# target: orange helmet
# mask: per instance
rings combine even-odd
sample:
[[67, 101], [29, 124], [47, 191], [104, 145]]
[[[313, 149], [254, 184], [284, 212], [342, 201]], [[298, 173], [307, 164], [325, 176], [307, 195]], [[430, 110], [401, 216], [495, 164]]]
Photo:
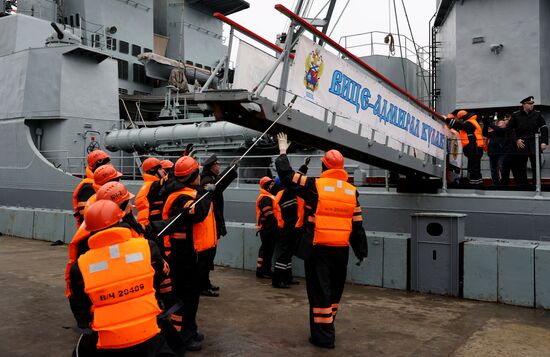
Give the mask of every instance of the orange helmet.
[[263, 188], [272, 181], [273, 181], [273, 179], [267, 176], [265, 176], [261, 178], [259, 183], [261, 188]]
[[178, 159], [175, 165], [175, 169], [174, 174], [177, 177], [181, 177], [189, 175], [200, 168], [200, 167], [196, 160], [189, 156], [183, 156]]
[[122, 176], [122, 173], [121, 173], [115, 169], [112, 165], [106, 165], [99, 167], [94, 173], [94, 183], [101, 186], [108, 182], [118, 178]]
[[117, 182], [108, 182], [99, 189], [96, 194], [96, 200], [110, 200], [114, 202], [119, 205], [125, 201], [132, 199], [135, 195], [128, 191], [124, 184]]
[[150, 157], [143, 161], [142, 167], [143, 171], [144, 172], [148, 172], [158, 166], [161, 166], [161, 161], [156, 158], [152, 157]]
[[468, 115], [467, 111], [463, 110], [460, 110], [457, 114], [457, 118], [459, 118], [459, 119], [466, 115], [467, 113]]
[[94, 171], [99, 162], [109, 158], [110, 161], [110, 156], [103, 151], [101, 150], [95, 150], [91, 152], [90, 152], [87, 157], [87, 163], [91, 170]]
[[115, 202], [108, 200], [98, 200], [88, 208], [85, 215], [85, 219], [86, 229], [92, 232], [98, 231], [104, 229], [113, 225], [120, 221], [120, 220], [124, 215], [124, 213]]
[[174, 163], [170, 160], [166, 159], [161, 161], [160, 160], [161, 166], [164, 169], [171, 169], [174, 165]]
[[324, 156], [321, 159], [322, 163], [329, 169], [343, 169], [344, 167], [344, 158], [342, 154], [337, 150], [333, 149], [326, 152]]
[[449, 119], [454, 119], [455, 117], [455, 115], [451, 113], [450, 113], [445, 117]]

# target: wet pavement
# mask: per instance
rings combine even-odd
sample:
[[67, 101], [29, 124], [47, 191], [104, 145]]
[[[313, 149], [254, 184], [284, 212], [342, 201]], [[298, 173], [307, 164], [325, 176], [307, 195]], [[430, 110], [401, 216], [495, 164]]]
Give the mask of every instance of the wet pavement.
[[[305, 282], [290, 289], [280, 290], [271, 288], [269, 280], [257, 280], [253, 272], [217, 267], [212, 274], [212, 281], [221, 287], [221, 296], [217, 298], [202, 297], [199, 310], [199, 327], [206, 336], [202, 352], [190, 352], [186, 355], [226, 356], [428, 356], [550, 356], [550, 311], [539, 310], [406, 292], [402, 291], [347, 284], [336, 321], [337, 338], [335, 350], [324, 350], [311, 346], [307, 341], [309, 328]], [[70, 356], [78, 336], [69, 329], [75, 324], [66, 299], [63, 275], [66, 262], [66, 246], [52, 246], [47, 242], [0, 236], [0, 356]]]

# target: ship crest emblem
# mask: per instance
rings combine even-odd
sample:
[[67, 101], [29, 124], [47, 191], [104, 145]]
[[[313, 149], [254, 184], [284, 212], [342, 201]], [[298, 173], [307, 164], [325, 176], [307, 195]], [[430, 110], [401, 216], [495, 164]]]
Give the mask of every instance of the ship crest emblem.
[[324, 68], [324, 62], [323, 57], [321, 54], [320, 49], [315, 49], [310, 52], [306, 58], [305, 65], [304, 85], [308, 91], [307, 96], [313, 99], [313, 94], [318, 88], [319, 84]]

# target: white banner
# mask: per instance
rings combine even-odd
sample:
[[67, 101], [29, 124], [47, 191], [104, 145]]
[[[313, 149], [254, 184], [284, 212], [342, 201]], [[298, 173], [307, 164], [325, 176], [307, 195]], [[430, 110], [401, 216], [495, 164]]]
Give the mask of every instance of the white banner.
[[[374, 137], [377, 142], [385, 142], [387, 136], [393, 140], [388, 141], [388, 145], [400, 151], [403, 144], [443, 160], [445, 139], [443, 122], [433, 119], [429, 113], [392, 88], [382, 82], [375, 76], [352, 63], [339, 58], [303, 36], [298, 43], [289, 79], [289, 91], [337, 114], [338, 118], [336, 125], [344, 129], [358, 133], [361, 124], [361, 135], [369, 138]], [[302, 110], [320, 120], [324, 120], [323, 115], [318, 115], [318, 108], [314, 109], [315, 113], [308, 111], [314, 106], [301, 103]], [[414, 150], [410, 154], [420, 158], [424, 156]]]

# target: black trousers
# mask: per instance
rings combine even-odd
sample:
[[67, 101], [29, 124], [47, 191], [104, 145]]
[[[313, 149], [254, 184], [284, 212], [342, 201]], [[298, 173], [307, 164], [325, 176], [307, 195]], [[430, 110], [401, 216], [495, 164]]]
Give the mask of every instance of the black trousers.
[[277, 239], [275, 249], [275, 265], [273, 275], [273, 284], [284, 283], [289, 283], [293, 280], [292, 271], [292, 258], [298, 233], [297, 229], [293, 227], [286, 227], [282, 229], [281, 236]]
[[[137, 345], [131, 347], [119, 349], [96, 349], [97, 338], [97, 334], [95, 333], [91, 335], [84, 335], [80, 340], [79, 345], [77, 345], [79, 357], [121, 357], [176, 357], [176, 355], [168, 345], [163, 337], [159, 334]], [[76, 357], [76, 348], [72, 355]]]
[[306, 285], [309, 304], [311, 337], [317, 344], [334, 344], [335, 340], [335, 333], [334, 320], [336, 316], [346, 280], [349, 247], [334, 247], [314, 245], [310, 257], [305, 260], [305, 265]]
[[196, 334], [198, 329], [196, 319], [199, 304], [200, 292], [199, 267], [197, 255], [192, 244], [188, 244], [184, 249], [178, 248], [172, 244], [172, 252], [170, 256], [170, 276], [172, 281], [175, 297], [181, 301], [183, 305], [178, 311], [171, 315], [171, 319], [174, 326], [181, 334], [184, 341], [188, 340]]
[[199, 281], [199, 287], [201, 291], [205, 290], [209, 288], [211, 284], [209, 277], [210, 271], [214, 269], [214, 260], [216, 253], [216, 247], [214, 247], [198, 253], [198, 259]]
[[469, 144], [464, 147], [464, 154], [467, 158], [467, 166], [469, 183], [473, 185], [479, 185], [483, 183], [481, 171], [481, 159], [483, 155], [483, 151], [482, 148]]
[[527, 161], [529, 161], [532, 169], [532, 174], [533, 182], [535, 181], [536, 169], [536, 155], [531, 153], [527, 154], [521, 153], [517, 153], [514, 157], [514, 161], [513, 165], [514, 171], [514, 177], [518, 186], [528, 186], [527, 167]]
[[259, 249], [258, 255], [256, 275], [272, 275], [272, 261], [276, 242], [279, 237], [279, 233], [278, 229], [269, 228], [260, 230], [261, 245]]

